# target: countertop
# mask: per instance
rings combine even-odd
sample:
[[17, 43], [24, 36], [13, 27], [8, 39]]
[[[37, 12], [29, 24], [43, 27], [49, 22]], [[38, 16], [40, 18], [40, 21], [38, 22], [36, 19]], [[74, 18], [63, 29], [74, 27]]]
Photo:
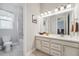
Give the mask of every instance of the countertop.
[[36, 37], [40, 37], [51, 38], [51, 39], [54, 38], [58, 40], [63, 40], [68, 41], [75, 42], [79, 43], [79, 37], [77, 36], [65, 35], [63, 35], [51, 34], [47, 36], [48, 35], [41, 35], [37, 34]]

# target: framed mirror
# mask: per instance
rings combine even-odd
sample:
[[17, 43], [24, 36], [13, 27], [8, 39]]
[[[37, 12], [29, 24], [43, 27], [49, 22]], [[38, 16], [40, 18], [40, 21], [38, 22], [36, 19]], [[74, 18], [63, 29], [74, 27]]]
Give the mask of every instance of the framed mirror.
[[52, 34], [57, 34], [70, 35], [71, 33], [71, 27], [72, 15], [72, 11], [64, 13], [62, 13], [55, 15], [50, 16], [42, 18], [41, 21], [43, 22], [40, 22], [40, 26], [41, 24], [40, 28], [41, 27], [40, 29], [44, 32], [46, 32]]

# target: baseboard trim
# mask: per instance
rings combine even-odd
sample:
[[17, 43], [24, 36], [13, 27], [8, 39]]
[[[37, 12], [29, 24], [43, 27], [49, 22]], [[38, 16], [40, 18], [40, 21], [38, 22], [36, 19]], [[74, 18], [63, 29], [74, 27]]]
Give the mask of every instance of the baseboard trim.
[[35, 48], [33, 49], [26, 54], [27, 56], [31, 56], [31, 53], [36, 50]]

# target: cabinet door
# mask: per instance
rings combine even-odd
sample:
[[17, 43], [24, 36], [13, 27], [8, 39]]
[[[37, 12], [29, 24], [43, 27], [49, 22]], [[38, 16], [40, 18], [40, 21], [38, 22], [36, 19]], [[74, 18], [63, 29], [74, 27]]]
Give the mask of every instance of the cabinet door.
[[40, 51], [41, 47], [41, 40], [36, 39], [36, 49], [39, 49]]
[[78, 56], [79, 54], [79, 49], [72, 47], [64, 46], [64, 48], [63, 52], [64, 56]]

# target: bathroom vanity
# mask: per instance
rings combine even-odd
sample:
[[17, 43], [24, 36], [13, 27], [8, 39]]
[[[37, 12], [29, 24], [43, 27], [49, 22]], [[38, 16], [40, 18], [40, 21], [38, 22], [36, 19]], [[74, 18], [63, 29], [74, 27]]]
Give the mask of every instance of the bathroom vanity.
[[[78, 37], [79, 34], [77, 33], [79, 33], [79, 28], [78, 30], [79, 24], [78, 26], [79, 22], [77, 17], [77, 19], [73, 16], [75, 15], [74, 12], [75, 11], [74, 8], [69, 8], [71, 9], [67, 9], [62, 11], [55, 12], [48, 16], [42, 17], [40, 19], [40, 24], [39, 22], [40, 26], [40, 31], [38, 32], [45, 32], [50, 34], [48, 35], [42, 35], [40, 34], [39, 36], [39, 34], [35, 36], [35, 41], [36, 49], [37, 49], [50, 55], [57, 56], [79, 56], [79, 37]], [[78, 34], [77, 36], [74, 34]]]
[[66, 35], [60, 36], [62, 35], [58, 35], [54, 34], [56, 35], [52, 34], [54, 35], [47, 35], [49, 36], [43, 35], [36, 35], [35, 37], [35, 41], [36, 49], [37, 49], [43, 52], [53, 56], [79, 56], [79, 38], [77, 36], [75, 37], [70, 36]]

